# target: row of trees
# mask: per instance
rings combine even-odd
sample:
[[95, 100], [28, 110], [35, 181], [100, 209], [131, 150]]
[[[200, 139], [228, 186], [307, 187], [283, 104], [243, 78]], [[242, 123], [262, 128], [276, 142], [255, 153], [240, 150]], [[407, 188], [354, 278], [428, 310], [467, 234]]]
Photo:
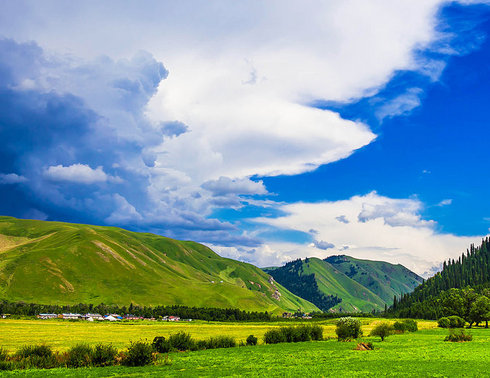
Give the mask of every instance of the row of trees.
[[19, 302], [0, 301], [0, 314], [6, 314], [30, 316], [34, 316], [40, 313], [89, 313], [107, 314], [111, 313], [124, 314], [130, 314], [147, 318], [157, 318], [160, 316], [177, 316], [188, 319], [198, 319], [212, 321], [268, 321], [272, 319], [272, 315], [267, 312], [245, 311], [237, 309], [205, 308], [192, 307], [173, 305], [175, 306], [155, 306], [157, 307], [132, 305], [126, 306], [110, 305], [102, 304], [96, 305], [90, 304], [62, 305], [47, 305]]

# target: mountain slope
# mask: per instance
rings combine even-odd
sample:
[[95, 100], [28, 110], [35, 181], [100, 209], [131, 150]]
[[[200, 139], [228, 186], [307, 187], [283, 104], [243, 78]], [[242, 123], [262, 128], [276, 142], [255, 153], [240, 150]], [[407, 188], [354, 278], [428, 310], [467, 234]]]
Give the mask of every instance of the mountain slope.
[[[276, 280], [292, 292], [310, 301], [323, 310], [353, 312], [361, 311], [368, 312], [374, 310], [383, 310], [386, 303], [391, 304], [395, 295], [399, 296], [412, 291], [423, 279], [403, 266], [379, 261], [360, 260], [347, 256], [332, 256], [324, 260], [313, 258], [293, 261], [282, 267], [263, 269], [268, 273], [272, 275]], [[322, 295], [331, 300], [325, 300]]]
[[396, 265], [381, 261], [376, 261], [356, 259], [349, 256], [341, 255], [337, 256], [330, 256], [324, 260], [330, 264], [341, 272], [370, 290], [377, 295], [387, 303], [391, 303], [395, 295], [399, 296], [406, 293], [412, 292], [414, 288], [423, 282], [422, 278], [400, 264]]
[[285, 310], [295, 310], [299, 308], [306, 311], [317, 310], [315, 306], [291, 293], [275, 282], [264, 272], [252, 265], [221, 257], [205, 246], [191, 241], [179, 241], [147, 233], [137, 233], [117, 228], [30, 220], [22, 220], [9, 217], [0, 217], [0, 298], [6, 300], [56, 304], [89, 303], [156, 305], [175, 304], [202, 307], [231, 307], [249, 310], [279, 312]]
[[336, 297], [341, 299], [341, 303], [335, 303], [329, 308], [321, 306], [320, 303], [316, 302], [314, 297], [303, 297], [314, 303], [325, 311], [329, 309], [339, 311], [350, 312], [380, 310], [384, 308], [385, 302], [375, 294], [357, 282], [353, 280], [335, 268], [327, 262], [316, 258], [308, 258], [304, 260], [298, 260], [291, 262], [280, 268], [270, 268], [265, 271], [270, 274], [280, 283], [294, 293], [300, 295], [301, 292], [295, 287], [298, 277], [309, 276], [313, 278], [318, 291], [324, 295]]

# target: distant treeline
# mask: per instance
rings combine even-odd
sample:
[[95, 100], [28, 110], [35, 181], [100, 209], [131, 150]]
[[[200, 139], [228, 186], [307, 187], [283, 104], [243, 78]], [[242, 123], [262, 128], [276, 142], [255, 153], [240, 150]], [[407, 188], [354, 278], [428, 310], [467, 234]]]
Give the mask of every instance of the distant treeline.
[[457, 297], [458, 301], [465, 302], [468, 313], [472, 302], [480, 296], [488, 297], [490, 285], [490, 238], [482, 239], [482, 243], [479, 247], [472, 246], [456, 260], [451, 259], [443, 263], [443, 269], [420, 285], [411, 293], [405, 294], [400, 298], [394, 297], [393, 306], [388, 309], [387, 314], [402, 317], [410, 317], [432, 319], [437, 319], [442, 316], [446, 316], [449, 308], [448, 303], [454, 300], [453, 296]]
[[237, 309], [205, 308], [191, 307], [175, 305], [171, 306], [155, 306], [157, 307], [132, 305], [126, 306], [100, 304], [98, 305], [88, 304], [64, 305], [48, 305], [20, 302], [10, 302], [5, 300], [0, 302], [0, 314], [5, 314], [29, 316], [35, 316], [41, 313], [77, 313], [84, 314], [88, 313], [111, 314], [130, 314], [147, 318], [156, 318], [166, 316], [178, 316], [183, 319], [197, 319], [211, 321], [268, 321], [272, 319], [272, 315], [266, 311], [265, 312], [245, 311]]

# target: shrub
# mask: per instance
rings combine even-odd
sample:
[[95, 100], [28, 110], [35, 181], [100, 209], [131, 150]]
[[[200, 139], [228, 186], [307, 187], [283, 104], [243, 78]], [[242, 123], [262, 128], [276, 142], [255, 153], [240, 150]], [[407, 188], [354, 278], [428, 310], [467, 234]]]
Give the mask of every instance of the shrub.
[[311, 333], [311, 338], [312, 340], [316, 340], [318, 341], [323, 340], [323, 327], [319, 325], [312, 325], [311, 327], [310, 325]]
[[161, 353], [167, 353], [171, 351], [171, 346], [169, 341], [164, 338], [166, 337], [158, 337], [158, 336], [153, 339], [152, 345], [155, 351]]
[[87, 344], [78, 344], [68, 350], [67, 355], [67, 366], [75, 368], [82, 367], [87, 367], [92, 365], [93, 358], [94, 354], [94, 349]]
[[257, 345], [258, 339], [258, 338], [253, 335], [249, 335], [246, 340], [246, 345], [250, 346], [254, 346]]
[[0, 347], [0, 361], [6, 361], [8, 359], [9, 355], [7, 350]]
[[198, 350], [202, 350], [206, 349], [208, 344], [206, 340], [197, 340], [195, 344], [195, 348]]
[[264, 335], [264, 342], [267, 344], [271, 344], [282, 343], [287, 341], [285, 334], [279, 329], [273, 329], [266, 331]]
[[337, 320], [336, 333], [338, 337], [338, 340], [342, 340], [355, 339], [362, 335], [361, 324], [361, 320], [350, 317], [342, 317]]
[[215, 337], [212, 337], [206, 341], [206, 349], [228, 348], [235, 347], [236, 347], [236, 342], [234, 338], [229, 336], [219, 336]]
[[126, 354], [123, 355], [121, 363], [126, 366], [143, 366], [151, 364], [154, 361], [153, 348], [151, 344], [147, 342], [141, 341], [131, 342]]
[[115, 364], [115, 359], [118, 352], [117, 348], [116, 348], [111, 344], [103, 345], [105, 344], [98, 344], [94, 347], [92, 361], [94, 366], [110, 366]]
[[448, 318], [446, 317], [441, 317], [438, 321], [438, 327], [445, 328], [449, 328], [450, 326], [450, 322]]
[[22, 347], [16, 352], [14, 356], [15, 364], [15, 368], [27, 369], [32, 368], [44, 368], [44, 369], [56, 367], [56, 359], [50, 346], [44, 344], [40, 345], [26, 345]]
[[376, 324], [372, 330], [371, 331], [370, 336], [378, 336], [381, 338], [381, 342], [385, 340], [383, 339], [393, 333], [393, 326], [391, 325], [387, 322], [381, 322], [377, 324]]
[[414, 332], [418, 330], [418, 326], [416, 321], [411, 319], [403, 319], [405, 320], [400, 320], [395, 322], [393, 325], [394, 330], [402, 333], [406, 331], [410, 332]]
[[12, 362], [4, 360], [0, 360], [0, 371], [4, 371], [13, 370], [14, 368]]
[[461, 328], [459, 329], [450, 329], [449, 331], [449, 335], [443, 340], [446, 341], [455, 342], [459, 342], [472, 341], [472, 336], [471, 334], [467, 334], [463, 331], [465, 330]]
[[414, 332], [418, 331], [418, 322], [412, 319], [405, 319], [404, 322], [406, 329], [406, 331], [410, 332]]
[[169, 341], [170, 347], [173, 350], [183, 351], [192, 350], [196, 348], [195, 342], [190, 335], [190, 334], [184, 332], [180, 332], [173, 335], [169, 336], [168, 343]]
[[40, 357], [50, 357], [54, 354], [50, 346], [43, 344], [39, 345], [26, 345], [20, 348], [15, 354], [16, 357], [24, 358], [33, 357], [31, 356]]
[[449, 328], [462, 328], [464, 327], [466, 323], [464, 319], [458, 316], [454, 315], [448, 317], [449, 321]]

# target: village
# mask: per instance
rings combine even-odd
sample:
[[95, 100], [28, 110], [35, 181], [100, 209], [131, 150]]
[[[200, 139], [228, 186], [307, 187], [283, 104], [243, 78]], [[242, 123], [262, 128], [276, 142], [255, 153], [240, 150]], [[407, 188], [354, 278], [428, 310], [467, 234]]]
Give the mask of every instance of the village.
[[155, 321], [161, 321], [174, 322], [185, 321], [189, 322], [193, 319], [182, 319], [177, 316], [166, 316], [155, 318], [145, 318], [145, 317], [128, 314], [122, 316], [118, 314], [109, 314], [103, 315], [96, 313], [79, 314], [77, 313], [63, 313], [59, 314], [51, 313], [41, 313], [36, 316], [39, 319], [59, 319], [76, 321], [81, 320], [92, 322], [95, 321], [108, 321], [112, 322], [119, 321], [138, 321], [142, 320]]

